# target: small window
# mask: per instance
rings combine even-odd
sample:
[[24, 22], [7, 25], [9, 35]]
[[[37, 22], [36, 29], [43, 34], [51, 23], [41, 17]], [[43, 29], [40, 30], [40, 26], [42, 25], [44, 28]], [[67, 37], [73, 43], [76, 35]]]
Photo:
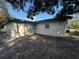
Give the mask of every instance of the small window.
[[47, 28], [49, 28], [49, 24], [45, 24], [45, 28], [49, 29]]

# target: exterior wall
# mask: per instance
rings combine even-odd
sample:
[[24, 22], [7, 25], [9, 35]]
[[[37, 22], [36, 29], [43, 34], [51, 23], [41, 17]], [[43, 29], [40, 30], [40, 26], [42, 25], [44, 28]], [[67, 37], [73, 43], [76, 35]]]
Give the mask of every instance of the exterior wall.
[[18, 36], [31, 35], [33, 33], [32, 29], [32, 25], [30, 24], [26, 24], [22, 23], [18, 24], [19, 23], [13, 23], [13, 25], [11, 33], [12, 37]]
[[12, 25], [10, 22], [8, 25], [7, 23], [4, 27], [4, 32], [5, 30], [7, 34], [10, 35], [11, 35], [11, 31]]
[[[10, 34], [11, 38], [22, 36], [26, 35], [30, 35], [33, 34], [32, 25], [30, 24], [18, 23], [11, 23], [5, 26], [7, 28], [5, 28], [7, 33], [9, 34]], [[10, 33], [8, 33], [8, 32], [9, 32]]]
[[[45, 35], [54, 36], [64, 36], [66, 25], [66, 21], [55, 21], [53, 22], [45, 22], [39, 23], [35, 26], [37, 27], [33, 27], [33, 25], [32, 24], [18, 23], [10, 23], [6, 25], [5, 26], [4, 28], [7, 33], [12, 37], [10, 38], [12, 38], [16, 37], [14, 38], [21, 36], [28, 35], [32, 35], [30, 34], [36, 33]], [[49, 28], [45, 28], [45, 24], [49, 24]]]
[[[46, 22], [37, 24], [37, 32], [35, 33], [42, 34], [52, 36], [64, 36], [66, 24], [66, 21], [57, 21], [53, 22]], [[49, 28], [45, 28], [45, 24], [49, 24]]]

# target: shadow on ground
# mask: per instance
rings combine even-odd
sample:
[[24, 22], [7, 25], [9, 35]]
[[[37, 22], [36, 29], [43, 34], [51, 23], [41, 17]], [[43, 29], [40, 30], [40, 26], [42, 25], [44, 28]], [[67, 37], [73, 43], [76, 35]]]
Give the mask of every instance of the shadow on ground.
[[[7, 49], [4, 48], [4, 51], [0, 53], [0, 59], [79, 59], [79, 38], [71, 37], [72, 36], [68, 37], [70, 36], [66, 37], [57, 37], [47, 36], [36, 34], [34, 34], [30, 36], [25, 36], [17, 38], [12, 41], [11, 40], [11, 44], [13, 41], [14, 44], [9, 46], [10, 41], [9, 44], [8, 42], [7, 45], [6, 43]], [[2, 43], [3, 44], [5, 44], [5, 43], [6, 42]], [[5, 47], [4, 45], [3, 48], [4, 47]]]

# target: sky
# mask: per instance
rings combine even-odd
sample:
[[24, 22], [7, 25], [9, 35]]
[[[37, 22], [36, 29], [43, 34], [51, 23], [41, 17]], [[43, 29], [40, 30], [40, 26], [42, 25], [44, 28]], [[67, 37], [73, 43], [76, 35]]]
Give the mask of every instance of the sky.
[[[45, 12], [43, 13], [40, 12], [38, 15], [34, 16], [34, 20], [33, 21], [37, 21], [47, 19], [54, 18], [59, 11], [63, 8], [60, 4], [60, 1], [58, 4], [59, 8], [55, 8], [57, 7], [55, 5], [54, 8], [55, 12], [54, 15], [50, 15]], [[16, 9], [15, 11], [9, 3], [7, 7], [9, 13], [14, 17], [20, 19], [25, 20], [29, 20], [32, 21], [30, 19], [27, 19], [26, 15], [28, 15], [26, 13], [21, 10], [17, 12]], [[30, 6], [28, 2], [28, 5], [25, 7], [29, 7]]]
[[[34, 20], [33, 21], [45, 20], [46, 19], [54, 18], [59, 11], [64, 7], [62, 5], [61, 7], [61, 2], [62, 1], [58, 2], [58, 9], [55, 5], [54, 8], [55, 12], [54, 15], [50, 15], [45, 12], [43, 13], [40, 12], [38, 15], [34, 16]], [[27, 16], [26, 18], [27, 14], [21, 10], [17, 12], [17, 11], [13, 9], [11, 5], [9, 3], [7, 4], [8, 6], [7, 7], [8, 11], [11, 15], [12, 16], [19, 19], [32, 21], [32, 20], [27, 18]], [[79, 19], [79, 14], [74, 14], [73, 17], [73, 19]], [[30, 5], [28, 2], [26, 6], [28, 9]]]
[[[17, 12], [16, 9], [15, 11], [9, 3], [7, 7], [9, 13], [14, 17], [19, 19], [32, 21], [37, 21], [47, 19], [54, 18], [59, 11], [62, 11], [60, 10], [64, 7], [62, 6], [61, 5], [61, 0], [58, 4], [58, 9], [55, 5], [54, 7], [55, 13], [52, 15], [47, 14], [46, 12], [42, 13], [40, 12], [38, 15], [34, 16], [34, 20], [29, 19], [25, 16], [27, 16], [27, 14], [21, 10]], [[71, 15], [73, 16], [73, 19], [79, 19], [79, 13]], [[30, 4], [29, 3], [25, 6], [28, 8], [29, 8]]]

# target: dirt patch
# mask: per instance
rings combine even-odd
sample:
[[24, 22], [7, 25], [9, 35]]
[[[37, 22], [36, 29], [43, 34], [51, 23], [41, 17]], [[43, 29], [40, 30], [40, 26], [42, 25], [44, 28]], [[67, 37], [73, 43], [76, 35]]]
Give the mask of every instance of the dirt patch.
[[5, 52], [0, 55], [0, 59], [79, 59], [79, 43], [78, 38], [70, 37], [57, 37], [47, 36], [35, 34], [31, 36], [26, 36], [15, 39], [18, 40], [17, 44], [13, 44], [15, 45], [10, 48], [11, 49], [6, 50], [6, 52]]

